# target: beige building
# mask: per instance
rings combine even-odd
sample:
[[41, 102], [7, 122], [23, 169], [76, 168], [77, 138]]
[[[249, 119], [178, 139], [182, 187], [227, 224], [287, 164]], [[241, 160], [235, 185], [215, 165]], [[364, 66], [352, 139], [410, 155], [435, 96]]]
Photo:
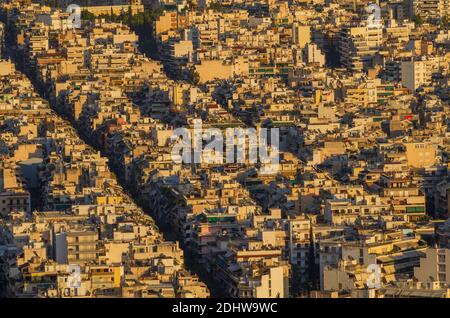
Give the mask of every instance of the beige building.
[[80, 263], [82, 264], [97, 259], [97, 247], [98, 233], [91, 231], [85, 231], [81, 232], [71, 232], [67, 233], [67, 259], [69, 264], [76, 264]]
[[341, 62], [347, 69], [355, 71], [361, 71], [365, 69], [368, 69], [374, 66], [374, 59], [383, 42], [383, 28], [370, 28], [366, 26], [361, 26], [359, 27], [347, 27], [342, 29], [339, 34], [339, 41], [338, 50], [340, 54]]
[[311, 42], [311, 35], [310, 26], [300, 25], [298, 23], [294, 23], [293, 26], [292, 32], [293, 36], [293, 43], [294, 43], [298, 45], [300, 49], [302, 49], [308, 44]]
[[6, 192], [0, 192], [0, 216], [5, 216], [9, 215], [12, 211], [24, 211], [30, 213], [31, 211], [31, 203], [30, 194], [24, 191], [22, 192], [8, 191]]
[[261, 275], [260, 282], [260, 286], [255, 287], [255, 298], [285, 298], [289, 296], [289, 287], [283, 273], [284, 273], [284, 267], [282, 266], [268, 268], [266, 272]]
[[320, 66], [324, 66], [325, 64], [325, 56], [322, 52], [318, 47], [317, 44], [314, 44], [308, 43], [303, 50], [304, 59], [303, 60], [304, 62], [309, 64], [313, 63], [318, 65]]
[[127, 12], [130, 10], [133, 15], [144, 12], [144, 7], [141, 3], [141, 0], [130, 0], [128, 4], [105, 5], [101, 6], [83, 6], [81, 11], [87, 11], [91, 13], [96, 16], [105, 15], [109, 15], [112, 13], [116, 15], [120, 15], [122, 13]]
[[447, 17], [450, 15], [450, 5], [448, 0], [407, 0], [406, 2], [408, 6], [407, 8], [412, 18], [413, 17], [418, 16], [426, 20], [431, 18], [433, 19]]
[[13, 64], [8, 61], [6, 61], [2, 60], [1, 62], [0, 60], [0, 76], [5, 76], [9, 75], [13, 73], [15, 69], [14, 64]]

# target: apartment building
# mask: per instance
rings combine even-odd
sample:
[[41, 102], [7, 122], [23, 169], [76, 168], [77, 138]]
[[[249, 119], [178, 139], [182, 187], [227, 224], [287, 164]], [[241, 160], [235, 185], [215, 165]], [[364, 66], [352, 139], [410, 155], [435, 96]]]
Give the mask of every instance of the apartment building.
[[425, 253], [425, 257], [420, 259], [420, 266], [414, 269], [414, 276], [423, 284], [436, 282], [442, 284], [446, 287], [450, 286], [450, 281], [449, 274], [450, 276], [449, 261], [450, 253], [449, 249], [441, 248], [428, 248]]

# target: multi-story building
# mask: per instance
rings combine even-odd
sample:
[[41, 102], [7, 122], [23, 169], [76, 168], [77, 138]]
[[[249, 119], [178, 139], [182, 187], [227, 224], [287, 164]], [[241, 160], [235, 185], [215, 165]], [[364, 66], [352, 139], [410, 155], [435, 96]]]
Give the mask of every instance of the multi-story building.
[[414, 59], [407, 61], [401, 61], [401, 77], [402, 85], [407, 88], [412, 92], [415, 92], [419, 87], [428, 85], [431, 82], [432, 68], [430, 61], [424, 60], [415, 60]]
[[406, 7], [410, 17], [415, 17], [417, 16], [425, 20], [432, 19], [436, 19], [450, 16], [449, 9], [449, 4], [448, 0], [405, 0]]

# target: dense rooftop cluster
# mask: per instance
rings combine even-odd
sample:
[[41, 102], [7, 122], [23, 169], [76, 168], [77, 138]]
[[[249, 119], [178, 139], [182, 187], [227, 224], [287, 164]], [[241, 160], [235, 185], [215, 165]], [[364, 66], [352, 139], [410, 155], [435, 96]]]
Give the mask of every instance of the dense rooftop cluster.
[[[185, 270], [183, 252], [177, 243], [165, 241], [151, 217], [145, 214], [124, 191], [107, 165], [108, 160], [78, 137], [76, 130], [67, 122], [50, 109], [47, 101], [38, 96], [28, 78], [16, 70], [14, 64], [4, 60], [0, 64], [0, 90], [2, 98], [0, 105], [1, 168], [2, 178], [0, 199], [1, 205], [1, 234], [0, 256], [8, 260], [6, 273], [9, 292], [17, 296], [37, 297], [117, 297], [207, 297], [209, 293], [205, 285]], [[79, 265], [81, 280], [78, 286], [71, 286], [68, 277], [72, 274], [70, 270], [73, 264]]]

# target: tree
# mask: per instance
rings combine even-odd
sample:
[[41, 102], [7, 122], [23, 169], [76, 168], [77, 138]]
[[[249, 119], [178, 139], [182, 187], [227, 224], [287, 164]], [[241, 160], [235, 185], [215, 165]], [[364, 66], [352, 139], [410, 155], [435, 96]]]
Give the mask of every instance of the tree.
[[440, 23], [440, 27], [443, 29], [449, 29], [450, 25], [449, 17], [445, 16], [441, 19]]
[[57, 7], [58, 3], [58, 1], [56, 0], [44, 0], [43, 3], [43, 5], [53, 8]]

